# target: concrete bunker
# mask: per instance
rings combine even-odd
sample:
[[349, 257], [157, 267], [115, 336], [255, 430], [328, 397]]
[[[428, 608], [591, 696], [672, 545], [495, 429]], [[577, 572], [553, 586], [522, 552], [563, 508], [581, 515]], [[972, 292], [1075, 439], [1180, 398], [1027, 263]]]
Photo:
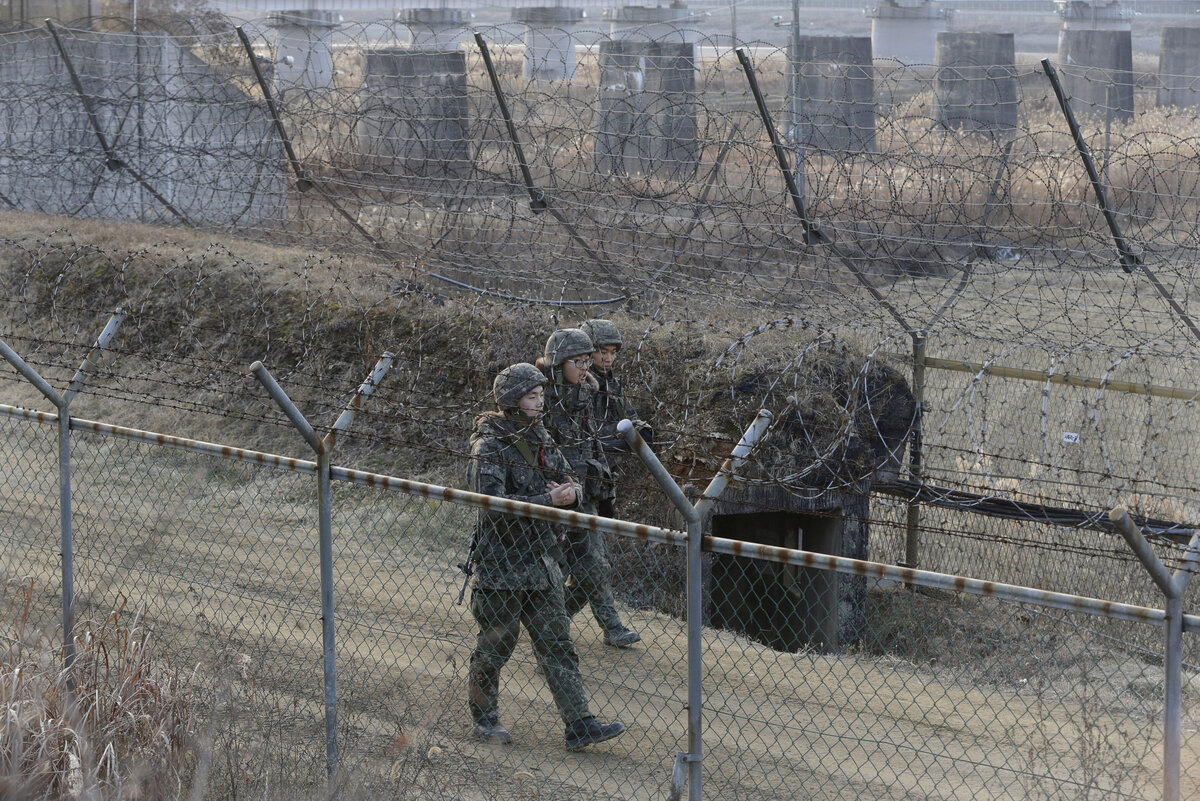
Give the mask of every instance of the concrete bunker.
[[[764, 373], [745, 378], [733, 390], [734, 405], [761, 403], [776, 415], [770, 433], [750, 459], [742, 480], [730, 485], [713, 507], [706, 525], [712, 536], [866, 560], [870, 542], [869, 511], [871, 483], [896, 477], [916, 415], [916, 402], [906, 381], [897, 370], [872, 359], [864, 366], [824, 358], [803, 377], [812, 385], [806, 390], [780, 391], [774, 377]], [[867, 578], [725, 554], [711, 554], [705, 578], [705, 614], [708, 625], [737, 632], [777, 650], [793, 652], [808, 648], [826, 652], [841, 651], [861, 641], [864, 623]], [[743, 419], [745, 410], [729, 410], [729, 419]]]

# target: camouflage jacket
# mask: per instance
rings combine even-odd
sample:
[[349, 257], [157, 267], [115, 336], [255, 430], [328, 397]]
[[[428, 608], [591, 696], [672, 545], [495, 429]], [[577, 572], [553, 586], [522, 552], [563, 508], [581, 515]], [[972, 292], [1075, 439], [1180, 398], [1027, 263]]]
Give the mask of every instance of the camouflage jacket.
[[595, 514], [595, 505], [599, 500], [614, 496], [611, 470], [598, 436], [597, 422], [594, 416], [596, 390], [590, 383], [577, 385], [550, 384], [547, 388], [547, 411], [544, 417], [544, 425], [569, 463], [573, 472], [583, 479], [584, 495], [581, 511]]
[[598, 435], [606, 451], [627, 451], [628, 449], [616, 428], [621, 419], [629, 419], [638, 431], [648, 428], [647, 424], [638, 417], [637, 413], [625, 398], [623, 388], [620, 381], [611, 370], [603, 372], [597, 369], [593, 373], [600, 387], [593, 395], [593, 415], [598, 428]]
[[[468, 487], [475, 492], [539, 505], [554, 506], [547, 486], [549, 481], [564, 482], [570, 472], [570, 465], [557, 448], [546, 429], [539, 423], [523, 427], [502, 413], [488, 411], [475, 419], [470, 441], [471, 455], [468, 467]], [[545, 522], [481, 510], [478, 519], [478, 535], [475, 550], [475, 586], [492, 589], [547, 589], [563, 580], [558, 568], [560, 527]], [[531, 465], [515, 443], [524, 438], [538, 466]]]

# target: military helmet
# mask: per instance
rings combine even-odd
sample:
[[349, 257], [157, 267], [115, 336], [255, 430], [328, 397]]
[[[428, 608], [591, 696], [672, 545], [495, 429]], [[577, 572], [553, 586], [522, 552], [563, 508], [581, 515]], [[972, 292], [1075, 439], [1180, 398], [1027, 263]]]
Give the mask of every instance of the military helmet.
[[546, 342], [544, 356], [545, 362], [554, 367], [559, 367], [567, 360], [580, 355], [590, 355], [595, 349], [592, 341], [584, 330], [577, 328], [568, 328], [554, 331]]
[[619, 348], [623, 344], [621, 336], [615, 325], [611, 321], [604, 319], [593, 319], [585, 321], [580, 328], [590, 337], [596, 349], [608, 345], [614, 345]]
[[502, 409], [511, 408], [516, 408], [521, 398], [537, 387], [548, 383], [545, 375], [534, 365], [527, 363], [518, 363], [503, 369], [495, 378], [493, 384], [493, 395], [498, 407]]

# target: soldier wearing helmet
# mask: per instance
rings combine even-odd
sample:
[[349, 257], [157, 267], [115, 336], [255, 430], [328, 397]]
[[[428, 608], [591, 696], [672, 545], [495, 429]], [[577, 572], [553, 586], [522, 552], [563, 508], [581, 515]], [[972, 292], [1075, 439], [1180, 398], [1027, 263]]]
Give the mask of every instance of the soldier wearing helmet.
[[[617, 424], [623, 419], [629, 419], [647, 442], [653, 443], [651, 427], [639, 418], [636, 412], [626, 399], [622, 384], [615, 374], [614, 366], [623, 343], [619, 331], [611, 321], [603, 319], [592, 319], [584, 322], [580, 328], [589, 335], [594, 344], [592, 373], [597, 381], [598, 389], [594, 397], [594, 413], [601, 442], [607, 453], [621, 453], [629, 450], [623, 437], [617, 432]], [[608, 505], [601, 504], [601, 514], [608, 517], [614, 516], [615, 486]]]
[[[600, 503], [612, 490], [612, 473], [600, 442], [593, 410], [598, 384], [589, 372], [595, 347], [587, 333], [579, 328], [555, 330], [547, 340], [543, 356], [537, 362], [548, 378], [546, 427], [575, 472], [585, 478], [579, 511], [597, 515]], [[611, 569], [604, 535], [592, 530], [572, 529], [567, 532], [567, 545], [564, 555], [565, 572], [569, 574], [566, 601], [567, 612], [571, 617], [590, 602], [594, 616], [604, 631], [604, 643], [626, 648], [641, 638], [623, 624], [617, 611], [609, 581]]]
[[[565, 610], [564, 587], [556, 526], [530, 518], [511, 517], [495, 511], [480, 510], [473, 556], [476, 566], [470, 609], [478, 625], [477, 643], [469, 663], [468, 697], [474, 736], [488, 743], [510, 743], [513, 737], [500, 721], [498, 707], [499, 676], [517, 644], [522, 624], [528, 632], [538, 662], [565, 725], [565, 743], [571, 751], [618, 736], [625, 729], [621, 723], [600, 723], [590, 713]], [[545, 377], [533, 364], [519, 363], [502, 370], [492, 385], [498, 411], [482, 413], [474, 420], [468, 476], [469, 487], [475, 492], [535, 504], [568, 508], [579, 505], [580, 487], [570, 476], [571, 468], [542, 424]]]

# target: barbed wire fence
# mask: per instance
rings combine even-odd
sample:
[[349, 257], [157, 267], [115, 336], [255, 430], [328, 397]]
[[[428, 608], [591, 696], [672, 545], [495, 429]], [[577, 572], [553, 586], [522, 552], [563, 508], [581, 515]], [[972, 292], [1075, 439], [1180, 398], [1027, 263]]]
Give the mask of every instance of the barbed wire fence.
[[[59, 27], [5, 35], [1, 201], [15, 211], [171, 224], [166, 240], [227, 232], [269, 247], [249, 255], [237, 245], [93, 242], [67, 228], [2, 239], [9, 260], [5, 339], [56, 386], [68, 386], [100, 312], [126, 307], [122, 335], [80, 400], [161, 431], [185, 425], [218, 441], [295, 442], [245, 371], [261, 358], [313, 419], [332, 419], [370, 361], [391, 349], [397, 364], [364, 425], [342, 442], [352, 456], [393, 475], [431, 476], [456, 485], [469, 427], [498, 368], [535, 357], [552, 328], [591, 316], [612, 316], [627, 334], [621, 362], [631, 399], [661, 434], [660, 458], [680, 481], [706, 482], [763, 405], [785, 423], [720, 526], [796, 549], [808, 542], [769, 517], [803, 514], [805, 532], [835, 521], [862, 538], [859, 558], [1157, 607], [1162, 596], [1104, 516], [1111, 506], [1130, 506], [1173, 568], [1194, 525], [1195, 340], [1188, 328], [1196, 237], [1196, 114], [1185, 107], [1151, 107], [1157, 76], [1136, 75], [1134, 115], [1092, 104], [1076, 108], [1122, 230], [1146, 269], [1126, 274], [1046, 75], [1036, 64], [1012, 66], [1013, 95], [980, 104], [1015, 109], [1015, 124], [966, 134], [938, 111], [938, 83], [954, 76], [991, 87], [997, 75], [875, 63], [870, 123], [793, 109], [785, 52], [750, 42], [744, 48], [786, 155], [804, 154], [791, 176], [807, 217], [798, 215], [737, 54], [696, 35], [692, 61], [666, 48], [630, 54], [595, 30], [570, 82], [524, 79], [520, 43], [508, 28], [481, 30], [497, 81], [472, 43], [438, 58], [404, 49], [396, 26], [341, 27], [331, 41], [329, 82], [317, 88], [279, 82], [275, 43], [252, 30], [120, 29], [100, 32]], [[717, 718], [737, 745], [711, 755], [719, 791], [791, 795], [796, 774], [824, 775], [838, 759], [860, 766], [814, 798], [859, 791], [891, 798], [944, 775], [899, 764], [950, 765], [947, 797], [1010, 797], [1071, 788], [1078, 796], [1151, 797], [1153, 738], [1130, 724], [1153, 718], [1161, 635], [1120, 622], [1097, 624], [999, 603], [864, 590], [866, 629], [843, 647], [864, 661], [819, 655], [832, 644], [823, 628], [795, 640], [795, 618], [770, 608], [830, 609], [830, 592], [812, 572], [708, 554], [710, 648], [734, 689]], [[213, 533], [189, 560], [204, 569], [146, 568], [170, 625], [199, 620], [171, 648], [188, 661], [236, 621], [239, 634], [211, 665], [241, 676], [226, 715], [249, 695], [273, 705], [245, 781], [279, 775], [285, 739], [320, 720], [315, 612], [315, 554], [299, 544], [312, 525], [307, 486], [186, 458], [168, 466], [216, 488], [187, 490], [148, 448], [87, 443], [79, 513], [96, 528], [80, 534], [81, 602], [101, 610], [145, 555], [184, 547], [177, 518]], [[378, 604], [348, 607], [350, 752], [445, 782], [438, 753], [474, 770], [482, 787], [520, 797], [530, 777], [597, 797], [632, 797], [664, 779], [663, 766], [555, 766], [463, 750], [454, 688], [469, 627], [445, 597], [430, 611], [397, 600], [455, 583], [452, 566], [469, 522], [442, 507], [368, 496], [353, 489], [338, 501], [351, 536], [337, 560], [364, 566], [335, 593], [346, 600], [370, 589]], [[660, 703], [638, 745], [668, 754], [675, 690], [646, 679], [682, 660], [683, 561], [671, 547], [612, 540], [619, 596], [663, 646], [615, 669], [597, 646], [588, 677], [611, 710]], [[992, 703], [983, 686], [997, 686], [1014, 725], [1062, 741], [1046, 752], [1014, 746], [1015, 735], [969, 727], [968, 743], [904, 750], [951, 698]], [[624, 517], [673, 529], [681, 524], [636, 463], [618, 465]], [[840, 675], [860, 672], [879, 704], [916, 727], [884, 738], [837, 702]], [[276, 572], [291, 576], [295, 594], [262, 604], [254, 623], [228, 607], [251, 595], [218, 589]], [[53, 577], [54, 538], [11, 550], [10, 571]], [[762, 711], [749, 688], [767, 675], [784, 707]], [[557, 736], [537, 712], [514, 712], [541, 745]], [[23, 476], [41, 468], [15, 431], [11, 453]], [[842, 84], [834, 99], [858, 91], [825, 62], [814, 77]], [[537, 680], [522, 672], [520, 698], [538, 709]], [[438, 641], [396, 626], [397, 616], [445, 635]], [[7, 512], [41, 530], [18, 493]], [[322, 772], [319, 741], [303, 751], [311, 776]], [[32, 404], [26, 385], [3, 376], [15, 400]], [[920, 449], [906, 450], [920, 397]], [[784, 759], [811, 747], [821, 764]], [[426, 664], [419, 681], [399, 650]], [[828, 696], [821, 713], [794, 699]], [[1058, 65], [1068, 82], [1094, 78]]]

